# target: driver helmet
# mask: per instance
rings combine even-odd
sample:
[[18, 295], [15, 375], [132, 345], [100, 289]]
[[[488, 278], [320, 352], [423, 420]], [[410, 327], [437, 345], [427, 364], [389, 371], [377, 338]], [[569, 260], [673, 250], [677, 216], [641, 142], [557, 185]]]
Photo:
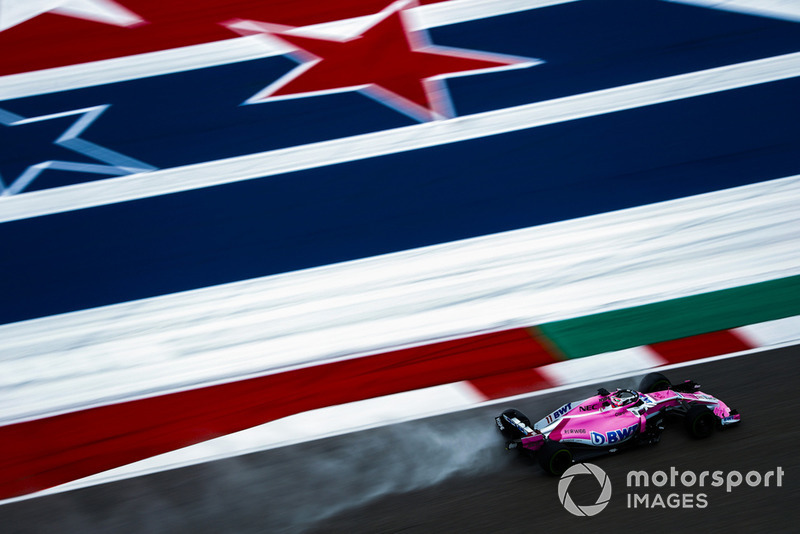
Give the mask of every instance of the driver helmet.
[[634, 404], [639, 398], [639, 394], [631, 390], [624, 389], [620, 389], [610, 394], [608, 398], [612, 405], [616, 407], [621, 407]]

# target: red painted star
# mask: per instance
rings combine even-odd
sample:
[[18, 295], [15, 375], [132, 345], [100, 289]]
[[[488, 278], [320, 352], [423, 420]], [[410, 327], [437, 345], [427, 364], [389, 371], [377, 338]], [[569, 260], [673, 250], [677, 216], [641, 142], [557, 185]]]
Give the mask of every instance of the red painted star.
[[529, 66], [541, 63], [539, 60], [435, 46], [428, 42], [426, 32], [410, 30], [406, 8], [414, 4], [405, 0], [392, 4], [378, 15], [378, 20], [359, 35], [342, 40], [311, 37], [287, 32], [292, 29], [260, 23], [239, 25], [250, 28], [250, 34], [256, 26], [260, 32], [277, 37], [290, 45], [294, 50], [291, 55], [300, 62], [299, 66], [249, 99], [250, 104], [346, 91], [357, 90], [401, 112], [423, 121], [452, 117], [453, 113], [448, 92], [442, 80], [447, 78]]

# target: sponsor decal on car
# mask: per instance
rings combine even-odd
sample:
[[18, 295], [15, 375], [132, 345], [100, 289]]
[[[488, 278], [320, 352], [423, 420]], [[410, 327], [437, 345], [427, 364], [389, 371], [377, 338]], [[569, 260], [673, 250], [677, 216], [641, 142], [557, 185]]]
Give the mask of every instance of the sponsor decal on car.
[[638, 422], [625, 428], [609, 431], [604, 433], [593, 431], [590, 434], [591, 441], [593, 445], [601, 446], [601, 445], [618, 443], [626, 440], [633, 436], [638, 426]]
[[571, 402], [564, 405], [552, 413], [546, 416], [545, 420], [546, 420], [547, 424], [550, 424], [557, 420], [562, 416], [571, 410], [572, 406]]
[[624, 441], [633, 436], [635, 431], [638, 427], [638, 422], [625, 428], [606, 432], [606, 436], [609, 444], [615, 443], [619, 442]]
[[590, 437], [593, 445], [603, 445], [606, 443], [606, 439], [604, 435], [601, 433], [594, 431], [590, 432]]

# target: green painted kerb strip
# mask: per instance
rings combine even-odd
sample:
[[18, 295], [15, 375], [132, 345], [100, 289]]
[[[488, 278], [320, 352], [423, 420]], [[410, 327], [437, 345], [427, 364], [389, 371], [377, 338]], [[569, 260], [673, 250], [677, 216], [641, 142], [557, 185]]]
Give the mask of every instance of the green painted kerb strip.
[[569, 358], [576, 358], [726, 329], [792, 316], [800, 315], [800, 275], [786, 278], [620, 310], [549, 323], [539, 326], [541, 332], [553, 342]]

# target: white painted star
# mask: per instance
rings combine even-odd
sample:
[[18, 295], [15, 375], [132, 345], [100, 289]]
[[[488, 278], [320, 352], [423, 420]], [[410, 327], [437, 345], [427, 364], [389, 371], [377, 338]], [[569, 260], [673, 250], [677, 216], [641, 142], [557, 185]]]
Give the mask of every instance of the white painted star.
[[55, 14], [119, 26], [131, 26], [145, 22], [143, 18], [113, 0], [0, 0], [0, 32], [45, 13], [51, 12]]
[[17, 127], [39, 122], [73, 116], [77, 117], [74, 123], [55, 140], [55, 144], [98, 161], [106, 165], [98, 164], [52, 160], [39, 162], [31, 165], [18, 177], [12, 178], [8, 186], [0, 175], [0, 197], [8, 196], [20, 193], [43, 172], [51, 170], [121, 176], [152, 171], [157, 169], [146, 163], [81, 138], [80, 136], [111, 104], [105, 104], [82, 109], [73, 110], [36, 117], [26, 118], [0, 108], [0, 124], [9, 127]]

